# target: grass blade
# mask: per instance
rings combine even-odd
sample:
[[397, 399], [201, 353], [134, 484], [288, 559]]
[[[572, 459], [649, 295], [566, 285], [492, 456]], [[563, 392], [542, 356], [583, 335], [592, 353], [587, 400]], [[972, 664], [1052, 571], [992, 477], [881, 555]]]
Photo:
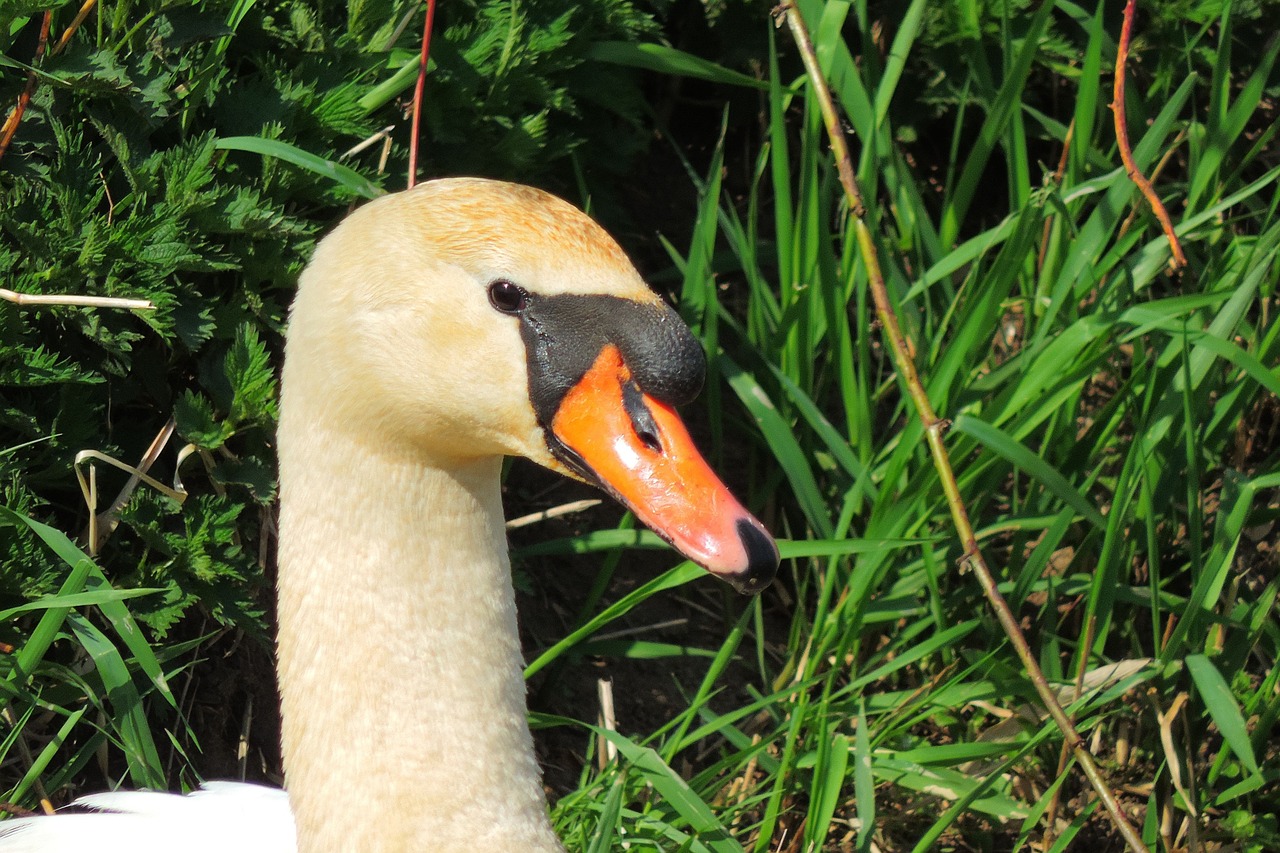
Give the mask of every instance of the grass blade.
[[293, 164], [313, 173], [329, 179], [359, 196], [369, 199], [382, 195], [386, 192], [352, 169], [301, 149], [296, 146], [281, 140], [258, 137], [239, 136], [218, 138], [214, 142], [214, 147], [223, 150], [237, 150], [274, 158]]
[[1261, 773], [1256, 759], [1243, 717], [1230, 689], [1214, 664], [1205, 655], [1195, 654], [1187, 657], [1185, 661], [1189, 672], [1213, 720], [1226, 742], [1249, 771], [1255, 775]]

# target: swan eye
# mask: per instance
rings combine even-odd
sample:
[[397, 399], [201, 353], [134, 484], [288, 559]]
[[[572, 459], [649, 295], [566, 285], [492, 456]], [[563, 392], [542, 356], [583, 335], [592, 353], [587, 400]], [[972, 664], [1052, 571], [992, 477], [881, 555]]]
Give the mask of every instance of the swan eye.
[[488, 294], [491, 305], [497, 310], [505, 314], [517, 314], [521, 312], [527, 307], [528, 295], [524, 289], [510, 281], [503, 279], [499, 279], [489, 285]]

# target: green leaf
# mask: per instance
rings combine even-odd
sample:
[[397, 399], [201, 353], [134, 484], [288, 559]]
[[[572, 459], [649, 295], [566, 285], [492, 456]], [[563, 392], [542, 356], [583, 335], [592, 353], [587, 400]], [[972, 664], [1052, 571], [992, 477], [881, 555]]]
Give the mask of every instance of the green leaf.
[[1193, 654], [1184, 658], [1187, 668], [1213, 720], [1227, 745], [1231, 748], [1250, 773], [1257, 774], [1261, 772], [1255, 756], [1244, 719], [1227, 683], [1212, 662], [1205, 655]]
[[73, 608], [87, 606], [97, 606], [107, 602], [122, 601], [163, 591], [155, 588], [137, 588], [127, 590], [105, 589], [73, 594], [60, 594], [39, 599], [4, 610], [0, 610], [0, 621], [4, 621], [20, 613], [47, 610], [54, 608]]
[[203, 395], [187, 390], [174, 403], [174, 417], [178, 433], [193, 444], [206, 449], [218, 449], [234, 432], [234, 428], [230, 423], [218, 419], [214, 412], [212, 404]]
[[359, 196], [370, 199], [382, 196], [386, 192], [352, 169], [301, 149], [284, 141], [269, 138], [240, 136], [214, 139], [214, 147], [223, 150], [236, 150], [259, 154], [265, 157], [274, 157], [331, 180]]
[[142, 787], [163, 788], [165, 784], [164, 771], [146, 720], [141, 697], [134, 684], [127, 665], [117, 649], [99, 629], [79, 614], [74, 612], [68, 615], [68, 624], [76, 638], [93, 662], [112, 707], [111, 717], [117, 724], [116, 731], [120, 738], [133, 783]]
[[960, 415], [955, 420], [954, 427], [956, 431], [972, 436], [987, 448], [1003, 457], [1038, 480], [1055, 496], [1100, 530], [1107, 528], [1105, 519], [1095, 506], [1060, 473], [1039, 456], [1001, 430], [970, 415]]
[[770, 447], [777, 456], [809, 521], [823, 538], [830, 538], [833, 530], [827, 505], [807, 457], [788, 424], [760, 384], [751, 375], [744, 371], [728, 356], [720, 356], [719, 363], [726, 379], [744, 405], [753, 416]]
[[225, 374], [230, 383], [233, 393], [228, 420], [237, 426], [246, 421], [274, 420], [275, 416], [275, 400], [276, 394], [275, 375], [270, 362], [270, 357], [255, 328], [248, 324], [242, 324], [237, 328], [235, 339], [224, 361]]
[[599, 735], [609, 740], [643, 777], [681, 817], [688, 821], [698, 840], [714, 853], [741, 853], [742, 849], [716, 817], [708, 805], [671, 768], [653, 749], [639, 746], [619, 733], [591, 726]]
[[768, 82], [735, 72], [720, 65], [684, 51], [658, 44], [633, 42], [606, 41], [593, 44], [587, 53], [588, 58], [604, 62], [644, 69], [674, 76], [685, 76], [720, 84], [766, 90], [769, 86]]

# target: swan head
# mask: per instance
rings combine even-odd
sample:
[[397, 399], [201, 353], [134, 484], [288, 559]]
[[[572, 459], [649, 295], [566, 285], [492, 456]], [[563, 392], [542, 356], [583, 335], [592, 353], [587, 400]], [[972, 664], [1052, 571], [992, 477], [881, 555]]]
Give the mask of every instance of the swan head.
[[357, 441], [386, 445], [442, 463], [499, 455], [518, 455], [604, 488], [686, 556], [748, 593], [769, 584], [779, 563], [776, 546], [761, 524], [742, 507], [702, 460], [674, 409], [701, 390], [705, 365], [702, 349], [678, 316], [646, 285], [618, 245], [587, 215], [550, 194], [525, 186], [480, 179], [445, 179], [376, 200], [357, 210], [322, 241], [303, 275], [291, 317], [284, 386], [285, 411], [301, 411], [303, 399], [319, 403], [304, 417], [321, 418]]

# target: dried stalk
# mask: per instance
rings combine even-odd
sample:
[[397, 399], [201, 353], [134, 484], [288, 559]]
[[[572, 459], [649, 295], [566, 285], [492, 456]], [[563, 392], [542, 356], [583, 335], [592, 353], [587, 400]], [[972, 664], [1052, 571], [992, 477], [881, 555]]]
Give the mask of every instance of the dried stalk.
[[602, 503], [601, 499], [585, 499], [571, 502], [516, 518], [506, 522], [506, 529], [515, 529], [566, 515], [584, 511]]
[[154, 310], [155, 306], [152, 301], [145, 299], [87, 296], [64, 294], [36, 294], [20, 293], [0, 287], [0, 299], [19, 305], [50, 305], [84, 307], [115, 308], [135, 310]]
[[[1067, 128], [1058, 165], [1052, 177], [1054, 187], [1060, 187], [1069, 161], [1071, 146], [1075, 131], [1076, 123], [1074, 116]], [[1052, 231], [1055, 215], [1051, 214], [1046, 216], [1043, 224], [1041, 245], [1037, 257], [1036, 269], [1039, 274], [1043, 269]]]
[[98, 0], [85, 0], [72, 22], [64, 31], [49, 54], [54, 57], [61, 52], [67, 45], [75, 32], [81, 25], [95, 6]]
[[[77, 453], [73, 465], [89, 514], [88, 528], [82, 536], [91, 556], [95, 556], [118, 524], [118, 515], [139, 485], [143, 482], [182, 504], [187, 494], [175, 475], [175, 487], [171, 489], [148, 474], [176, 429], [175, 421], [171, 417], [162, 428], [135, 467], [95, 450], [83, 450]], [[129, 474], [129, 478], [109, 507], [99, 514], [97, 507], [96, 468], [90, 463], [88, 481], [81, 470], [82, 463], [94, 459], [107, 463]]]
[[364, 140], [349, 149], [339, 156], [339, 160], [350, 158], [358, 154], [390, 136], [391, 132], [395, 129], [395, 125], [387, 125]]
[[[597, 721], [600, 728], [606, 731], [617, 732], [617, 722], [613, 691], [613, 683], [610, 677], [606, 676], [597, 679], [597, 690], [599, 705]], [[618, 751], [615, 742], [605, 737], [601, 737], [598, 742], [597, 759], [598, 768], [602, 771], [606, 769], [608, 764], [617, 760]]]
[[942, 436], [950, 422], [937, 418], [910, 356], [911, 350], [902, 332], [888, 296], [873, 236], [865, 220], [865, 205], [854, 174], [853, 164], [830, 90], [821, 71], [809, 33], [798, 8], [790, 1], [778, 7], [791, 30], [822, 112], [838, 173], [852, 214], [861, 258], [866, 269], [879, 321], [900, 378], [905, 384], [925, 429], [926, 438], [947, 499], [954, 524], [963, 548], [961, 562], [973, 571], [1044, 706], [1091, 783], [1115, 825], [1134, 853], [1148, 853], [1145, 845], [1122, 812], [1105, 777], [1059, 703], [1054, 690], [1048, 683], [981, 553]]

